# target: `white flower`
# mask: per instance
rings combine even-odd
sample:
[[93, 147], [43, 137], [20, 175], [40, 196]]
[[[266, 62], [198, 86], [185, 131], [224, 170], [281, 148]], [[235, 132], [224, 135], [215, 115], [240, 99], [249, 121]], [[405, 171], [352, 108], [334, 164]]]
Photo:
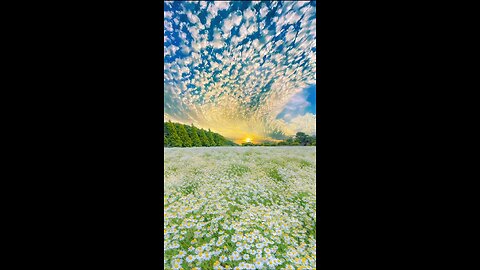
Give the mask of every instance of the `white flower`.
[[188, 255], [186, 259], [187, 262], [190, 263], [194, 261], [195, 259], [195, 257], [191, 255]]
[[258, 260], [255, 262], [255, 267], [258, 269], [262, 269], [263, 267], [263, 262]]

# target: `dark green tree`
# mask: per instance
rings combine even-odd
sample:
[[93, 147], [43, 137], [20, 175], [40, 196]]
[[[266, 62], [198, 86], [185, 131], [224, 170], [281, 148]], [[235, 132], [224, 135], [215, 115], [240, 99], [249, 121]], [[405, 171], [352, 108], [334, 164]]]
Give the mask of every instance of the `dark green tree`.
[[226, 141], [224, 137], [217, 133], [213, 133], [214, 140], [216, 145], [219, 146], [223, 146], [227, 145]]
[[202, 146], [202, 144], [197, 132], [197, 128], [192, 123], [191, 127], [187, 128], [189, 129], [187, 130], [192, 141], [192, 146], [198, 147]]
[[199, 129], [198, 131], [198, 135], [202, 143], [202, 146], [208, 146], [206, 147], [210, 146], [210, 143], [209, 138], [208, 138], [204, 129]]
[[296, 136], [295, 137], [295, 141], [300, 145], [306, 146], [308, 144], [309, 140], [308, 138], [309, 136], [302, 132], [297, 132]]
[[209, 128], [207, 133], [206, 131], [206, 134], [209, 140], [210, 146], [217, 146], [216, 142], [215, 142], [213, 134]]
[[168, 121], [165, 126], [166, 128], [167, 135], [169, 144], [167, 145], [169, 146], [176, 147], [180, 147], [182, 146], [182, 142], [178, 134], [177, 133], [175, 126], [171, 121]]
[[168, 138], [166, 134], [164, 134], [164, 147], [169, 145], [169, 143]]
[[182, 146], [185, 147], [192, 147], [192, 141], [189, 136], [186, 130], [184, 125], [180, 124], [178, 124], [177, 127], [177, 132], [182, 142]]

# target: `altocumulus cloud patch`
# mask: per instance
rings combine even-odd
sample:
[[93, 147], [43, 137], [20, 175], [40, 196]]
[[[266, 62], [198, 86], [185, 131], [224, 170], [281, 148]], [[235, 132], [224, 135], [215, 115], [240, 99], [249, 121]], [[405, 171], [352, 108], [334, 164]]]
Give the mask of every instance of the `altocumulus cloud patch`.
[[165, 111], [164, 119], [195, 125], [220, 133], [229, 138], [237, 141], [249, 136], [261, 141], [271, 139], [281, 134], [291, 135], [298, 131], [315, 132], [315, 114], [310, 113], [286, 120], [276, 118], [286, 107], [290, 100], [307, 87], [316, 84], [316, 9], [315, 2], [286, 1], [270, 2], [253, 1], [213, 2], [200, 1], [182, 2], [170, 1], [165, 3], [164, 40], [164, 84], [165, 94], [164, 107]]

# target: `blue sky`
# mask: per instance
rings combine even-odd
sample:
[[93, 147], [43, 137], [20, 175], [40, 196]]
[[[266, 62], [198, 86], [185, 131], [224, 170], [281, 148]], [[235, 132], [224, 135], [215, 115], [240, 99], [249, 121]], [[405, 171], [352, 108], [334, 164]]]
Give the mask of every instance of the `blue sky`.
[[299, 93], [293, 96], [289, 101], [281, 113], [277, 115], [277, 119], [283, 119], [288, 121], [297, 116], [303, 115], [307, 113], [316, 114], [316, 85], [312, 85], [304, 89]]
[[260, 141], [279, 138], [278, 134], [291, 135], [298, 131], [315, 134], [316, 104], [315, 100], [316, 68], [316, 7], [315, 2], [280, 1], [276, 2], [244, 1], [196, 1], [182, 2], [167, 1], [164, 10], [164, 84], [165, 88], [164, 119], [186, 123], [210, 129], [238, 142], [247, 137]]

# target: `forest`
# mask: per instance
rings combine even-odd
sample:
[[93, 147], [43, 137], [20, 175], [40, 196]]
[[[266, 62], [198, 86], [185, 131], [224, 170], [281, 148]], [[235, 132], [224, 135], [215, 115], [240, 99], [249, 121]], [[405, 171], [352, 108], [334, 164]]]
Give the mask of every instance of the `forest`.
[[186, 125], [178, 123], [174, 123], [170, 121], [164, 123], [164, 147], [199, 147], [222, 146], [232, 146], [236, 144], [229, 140], [228, 140], [221, 135], [210, 130], [199, 129], [193, 125]]

